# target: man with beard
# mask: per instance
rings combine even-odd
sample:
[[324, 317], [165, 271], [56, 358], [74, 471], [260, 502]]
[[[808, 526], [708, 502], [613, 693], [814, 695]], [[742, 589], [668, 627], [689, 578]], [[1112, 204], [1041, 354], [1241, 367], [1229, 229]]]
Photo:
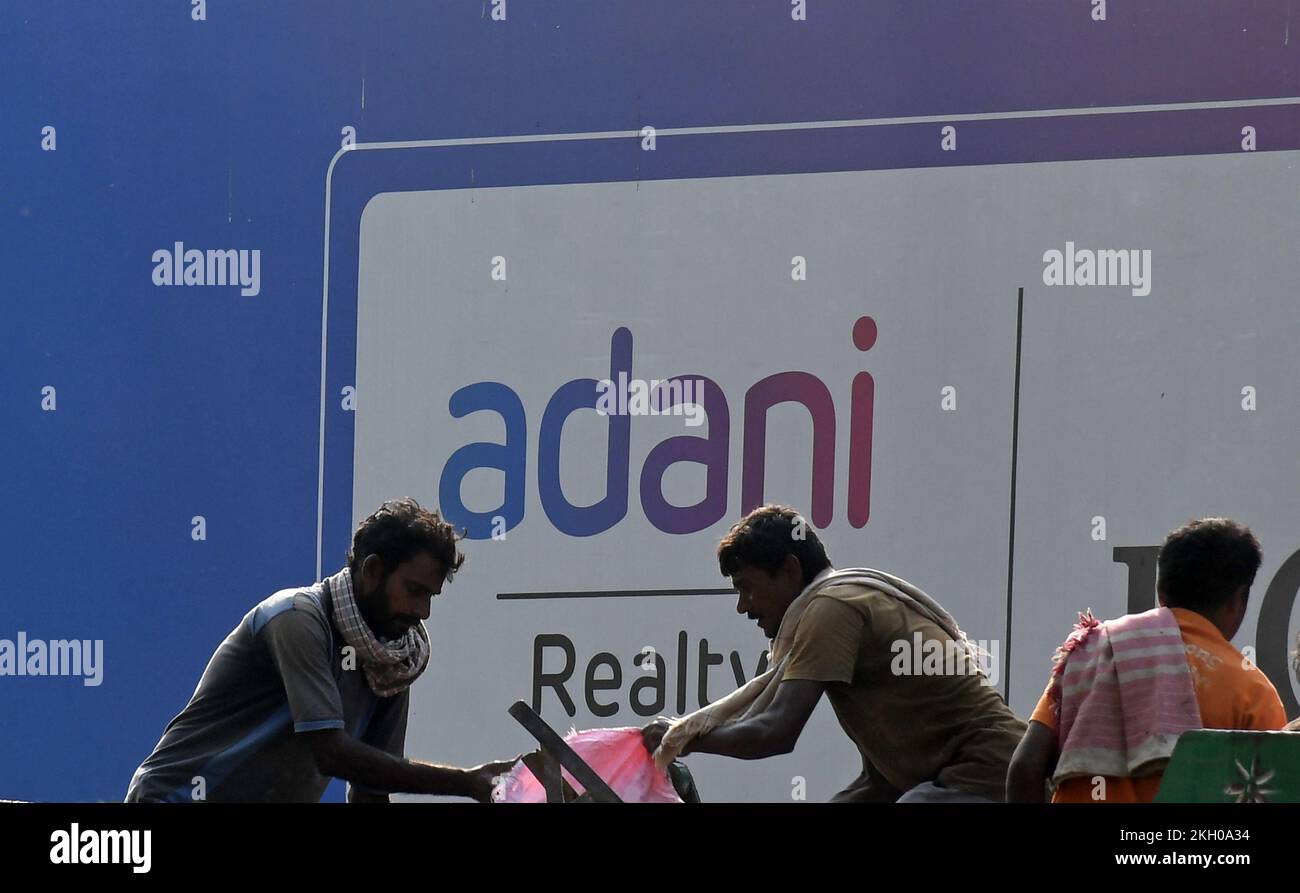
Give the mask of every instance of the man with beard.
[[409, 705], [409, 687], [430, 663], [429, 636], [422, 623], [430, 616], [430, 603], [465, 561], [453, 526], [408, 498], [387, 502], [358, 526], [345, 569], [309, 588], [280, 590], [254, 607], [215, 651], [188, 705], [168, 724], [160, 742], [132, 777], [126, 802], [255, 801], [320, 801], [332, 776], [348, 781], [348, 802], [387, 802], [389, 792], [459, 796], [485, 802], [491, 799], [494, 778], [508, 771], [514, 760], [464, 769], [405, 759], [404, 745]]

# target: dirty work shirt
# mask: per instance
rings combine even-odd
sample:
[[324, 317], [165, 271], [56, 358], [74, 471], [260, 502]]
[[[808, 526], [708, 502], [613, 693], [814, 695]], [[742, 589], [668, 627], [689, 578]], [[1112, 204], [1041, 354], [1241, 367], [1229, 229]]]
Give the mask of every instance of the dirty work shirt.
[[253, 608], [215, 651], [187, 707], [169, 723], [158, 745], [134, 774], [126, 801], [192, 801], [196, 775], [205, 779], [207, 801], [320, 801], [330, 779], [317, 771], [305, 731], [343, 728], [358, 739], [402, 758], [409, 703], [409, 689], [388, 698], [379, 698], [370, 689], [358, 661], [348, 661], [357, 668], [344, 670], [343, 638], [331, 621], [329, 586], [319, 583], [308, 589], [279, 591]]
[[[1183, 641], [1203, 727], [1209, 729], [1272, 731], [1282, 729], [1286, 722], [1285, 710], [1271, 681], [1256, 667], [1246, 664], [1242, 654], [1228, 641], [1211, 621], [1199, 613], [1181, 608], [1173, 608]], [[1093, 784], [1091, 777], [1066, 778], [1056, 789], [1052, 802], [1153, 802], [1163, 776], [1161, 771], [1135, 778], [1106, 776], [1104, 788]], [[1054, 706], [1045, 690], [1031, 718], [1056, 732], [1059, 722]]]
[[[918, 632], [922, 641], [939, 640], [947, 656], [953, 640], [941, 628], [891, 596], [858, 584], [829, 586], [809, 603], [796, 630], [783, 680], [802, 679], [826, 683], [828, 696], [841, 726], [857, 746], [864, 760], [863, 780], [871, 779], [874, 798], [879, 798], [881, 782], [894, 790], [883, 799], [891, 799], [927, 781], [1000, 802], [1005, 799], [1005, 779], [1010, 758], [1027, 727], [1006, 705], [997, 691], [972, 674], [895, 675], [891, 663], [913, 670], [911, 656]], [[899, 657], [894, 642], [907, 643], [906, 661]], [[965, 660], [954, 664], [955, 670], [969, 667]]]

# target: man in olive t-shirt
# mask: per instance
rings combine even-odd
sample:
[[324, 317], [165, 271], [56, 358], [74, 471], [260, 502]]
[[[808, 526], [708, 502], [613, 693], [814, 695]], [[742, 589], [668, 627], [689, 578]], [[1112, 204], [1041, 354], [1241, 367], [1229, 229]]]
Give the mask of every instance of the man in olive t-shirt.
[[[839, 722], [863, 755], [864, 773], [835, 799], [895, 799], [926, 783], [996, 801], [1002, 801], [1007, 765], [1026, 727], [973, 669], [936, 674], [895, 674], [899, 652], [893, 644], [935, 640], [943, 644], [942, 654], [953, 653], [950, 635], [891, 595], [861, 585], [829, 586], [811, 600], [798, 625], [782, 684], [800, 679], [823, 684]], [[927, 786], [907, 799], [935, 798], [939, 795]]]
[[[1026, 727], [985, 681], [951, 617], [917, 589], [899, 596], [858, 583], [826, 581], [833, 570], [822, 543], [800, 515], [788, 506], [760, 506], [736, 524], [718, 546], [719, 567], [738, 592], [737, 611], [753, 619], [774, 642], [774, 654], [785, 655], [775, 694], [763, 709], [700, 733], [676, 753], [707, 752], [754, 760], [792, 751], [803, 728], [824, 692], [829, 698], [839, 722], [862, 754], [863, 772], [832, 800], [862, 802], [1003, 801], [1008, 763]], [[919, 645], [924, 653], [944, 655], [935, 673], [928, 662], [918, 674], [912, 661], [898, 658]], [[648, 749], [656, 750], [673, 724], [659, 720], [642, 729]], [[807, 592], [787, 651], [782, 621], [792, 604]]]

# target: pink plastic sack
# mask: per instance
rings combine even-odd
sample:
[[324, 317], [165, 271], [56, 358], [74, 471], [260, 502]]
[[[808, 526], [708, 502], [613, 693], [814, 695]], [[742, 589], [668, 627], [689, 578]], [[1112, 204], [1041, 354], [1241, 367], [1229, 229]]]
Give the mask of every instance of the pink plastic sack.
[[[563, 739], [609, 786], [625, 803], [682, 803], [666, 772], [658, 770], [645, 746], [639, 728], [625, 728], [572, 731]], [[519, 761], [502, 782], [497, 802], [518, 803], [543, 803], [547, 800], [542, 784], [523, 763]], [[563, 777], [580, 795], [585, 790], [566, 770], [562, 770]]]

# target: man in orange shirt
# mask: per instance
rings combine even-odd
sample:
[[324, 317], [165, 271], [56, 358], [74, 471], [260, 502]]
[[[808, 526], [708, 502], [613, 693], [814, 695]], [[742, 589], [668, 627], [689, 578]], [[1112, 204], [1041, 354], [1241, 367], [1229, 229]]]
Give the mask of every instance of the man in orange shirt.
[[[1230, 643], [1245, 617], [1249, 590], [1262, 559], [1258, 541], [1247, 527], [1229, 519], [1209, 518], [1191, 522], [1169, 534], [1159, 556], [1157, 593], [1160, 605], [1173, 610], [1184, 645], [1192, 684], [1204, 729], [1280, 730], [1287, 724], [1284, 709], [1273, 684]], [[1051, 696], [1051, 682], [1033, 713], [1027, 730], [1012, 759], [1007, 778], [1008, 802], [1043, 802], [1046, 781], [1055, 770], [1059, 749], [1059, 706]], [[1078, 775], [1058, 780], [1052, 802], [1152, 802], [1162, 779], [1163, 766], [1156, 772], [1135, 777]]]

